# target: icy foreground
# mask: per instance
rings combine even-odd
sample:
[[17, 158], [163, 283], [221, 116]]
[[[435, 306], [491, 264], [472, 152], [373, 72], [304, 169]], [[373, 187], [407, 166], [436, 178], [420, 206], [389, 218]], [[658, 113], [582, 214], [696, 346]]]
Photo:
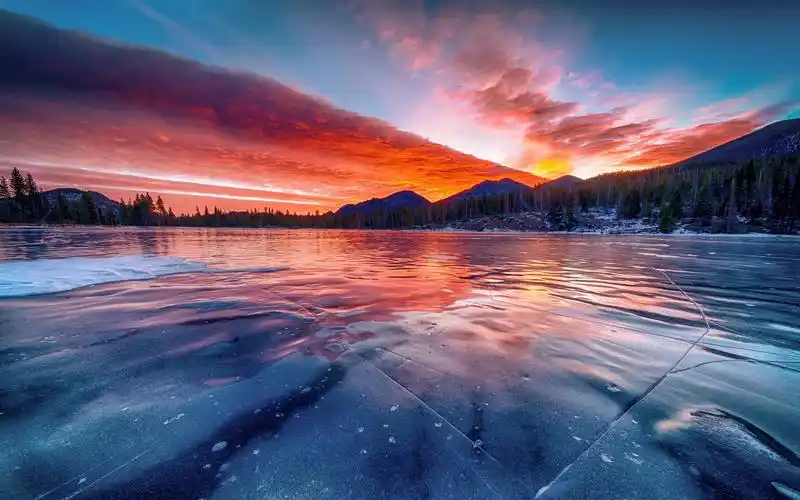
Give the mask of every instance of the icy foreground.
[[794, 241], [670, 238], [327, 232], [201, 231], [153, 231], [142, 248], [142, 234], [99, 233], [87, 241], [72, 233], [42, 234], [39, 254], [2, 241], [0, 254], [20, 265], [38, 265], [69, 255], [109, 262], [138, 249], [161, 255], [127, 262], [132, 275], [166, 258], [199, 269], [145, 281], [120, 281], [49, 295], [0, 299], [0, 498], [79, 499], [144, 498], [234, 499], [245, 498], [598, 498], [794, 498], [800, 490], [800, 454], [799, 253]]
[[186, 261], [179, 258], [130, 255], [107, 258], [71, 258], [0, 262], [0, 297], [14, 297], [66, 291], [86, 286], [112, 282], [135, 280], [144, 280], [174, 274], [203, 271], [206, 265]]

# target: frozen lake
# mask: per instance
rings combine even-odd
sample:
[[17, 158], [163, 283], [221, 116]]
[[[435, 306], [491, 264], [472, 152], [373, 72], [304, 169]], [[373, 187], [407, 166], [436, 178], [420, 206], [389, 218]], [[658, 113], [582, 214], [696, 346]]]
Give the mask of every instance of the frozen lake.
[[721, 238], [207, 229], [0, 229], [0, 499], [176, 499], [322, 499], [713, 498], [800, 498], [800, 240], [793, 238]]

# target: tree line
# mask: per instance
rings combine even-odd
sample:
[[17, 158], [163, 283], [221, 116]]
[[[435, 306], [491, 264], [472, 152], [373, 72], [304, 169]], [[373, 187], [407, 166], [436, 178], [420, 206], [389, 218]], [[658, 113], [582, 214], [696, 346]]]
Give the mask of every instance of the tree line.
[[782, 157], [731, 164], [697, 165], [608, 173], [572, 185], [523, 188], [499, 195], [442, 201], [422, 207], [342, 214], [332, 212], [299, 214], [267, 208], [248, 211], [225, 211], [218, 208], [196, 207], [194, 213], [176, 215], [159, 196], [154, 199], [147, 193], [100, 207], [92, 193], [83, 192], [78, 200], [69, 201], [59, 193], [55, 201], [45, 201], [32, 176], [13, 168], [9, 181], [0, 176], [0, 221], [99, 224], [189, 226], [381, 229], [430, 228], [480, 217], [527, 213], [537, 214], [553, 230], [572, 230], [578, 227], [589, 211], [600, 211], [624, 219], [643, 219], [656, 223], [661, 231], [670, 232], [681, 224], [700, 231], [721, 232], [738, 232], [756, 230], [782, 234], [793, 233], [800, 229], [800, 164], [797, 157]]
[[34, 177], [29, 173], [24, 174], [14, 166], [8, 179], [4, 176], [0, 176], [0, 221], [7, 222], [28, 222], [44, 218], [47, 214], [47, 208]]
[[736, 164], [706, 164], [659, 168], [641, 171], [606, 174], [581, 182], [574, 193], [560, 193], [567, 203], [577, 203], [584, 212], [588, 205], [615, 210], [619, 218], [646, 218], [657, 222], [661, 232], [671, 232], [679, 222], [698, 229], [714, 232], [741, 232], [745, 230], [760, 230], [781, 234], [794, 233], [800, 226], [800, 164], [797, 157], [754, 159]]
[[334, 227], [369, 228], [397, 228], [441, 226], [453, 221], [464, 221], [479, 217], [527, 213], [537, 214], [552, 230], [569, 231], [577, 228], [590, 211], [612, 214], [621, 219], [641, 219], [654, 223], [661, 232], [672, 232], [679, 224], [701, 232], [729, 232], [761, 231], [779, 234], [791, 234], [800, 230], [800, 163], [796, 156], [765, 159], [755, 159], [735, 164], [700, 164], [608, 173], [567, 186], [547, 186], [518, 190], [494, 196], [440, 202], [424, 207], [342, 217], [333, 214], [329, 219]]
[[39, 224], [44, 223], [65, 224], [102, 225], [168, 225], [177, 219], [171, 208], [167, 208], [159, 195], [154, 201], [149, 193], [141, 194], [137, 193], [133, 199], [113, 202], [101, 194], [73, 189], [58, 189], [51, 192], [42, 192], [32, 174], [28, 172], [23, 173], [19, 168], [13, 167], [8, 177], [0, 175], [0, 222], [10, 223]]

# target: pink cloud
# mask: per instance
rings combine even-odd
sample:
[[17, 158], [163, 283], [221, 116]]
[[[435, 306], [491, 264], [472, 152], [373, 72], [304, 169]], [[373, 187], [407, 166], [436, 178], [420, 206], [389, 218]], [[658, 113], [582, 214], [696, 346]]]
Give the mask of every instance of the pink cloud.
[[441, 45], [429, 43], [419, 37], [406, 36], [392, 45], [392, 54], [396, 56], [405, 58], [412, 70], [420, 70], [430, 67], [438, 61], [440, 57], [442, 49]]
[[742, 97], [709, 104], [692, 111], [688, 101], [705, 88], [699, 83], [687, 82], [673, 76], [642, 85], [634, 92], [606, 79], [600, 69], [565, 70], [565, 55], [530, 37], [531, 27], [544, 21], [540, 13], [530, 12], [512, 18], [492, 8], [481, 14], [449, 11], [447, 15], [427, 15], [420, 2], [380, 1], [374, 4], [364, 0], [372, 20], [391, 54], [401, 57], [413, 70], [432, 69], [440, 100], [447, 101], [466, 118], [489, 131], [517, 131], [523, 145], [513, 164], [519, 168], [566, 173], [574, 164], [606, 165], [610, 168], [653, 166], [674, 163], [747, 133], [784, 115], [788, 105], [780, 104], [753, 109], [754, 100]]
[[453, 37], [461, 21], [459, 16], [443, 16], [430, 18], [426, 15], [422, 0], [350, 0], [349, 5], [362, 23], [373, 28], [380, 42], [388, 45], [390, 54], [400, 59], [412, 70], [421, 70], [431, 67], [439, 61], [446, 42]]
[[617, 167], [646, 167], [672, 164], [744, 135], [784, 115], [798, 104], [791, 102], [785, 102], [759, 109], [725, 120], [681, 128], [663, 129], [658, 118], [633, 123], [626, 118], [627, 112], [626, 108], [617, 108], [609, 112], [570, 116], [552, 123], [532, 125], [526, 131], [527, 148], [521, 160], [529, 163], [553, 155], [567, 158], [576, 163], [589, 158], [598, 157]]
[[693, 114], [693, 120], [696, 122], [704, 122], [729, 119], [743, 112], [750, 103], [749, 97], [738, 97], [713, 103], [696, 109]]

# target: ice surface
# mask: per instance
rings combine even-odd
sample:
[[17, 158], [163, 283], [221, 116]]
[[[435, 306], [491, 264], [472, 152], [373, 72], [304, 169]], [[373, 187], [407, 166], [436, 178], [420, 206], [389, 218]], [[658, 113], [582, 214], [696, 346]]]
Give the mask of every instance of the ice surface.
[[207, 269], [207, 265], [197, 262], [193, 262], [174, 257], [130, 255], [101, 258], [85, 258], [81, 257], [0, 262], [0, 297], [15, 297], [67, 291], [91, 285], [132, 280], [145, 280], [167, 275], [203, 271]]
[[[35, 267], [61, 256], [65, 279], [75, 278], [69, 263], [91, 259], [101, 267], [132, 253], [156, 253], [170, 257], [132, 257], [136, 270], [170, 258], [181, 268], [205, 261], [210, 268], [153, 282], [128, 281], [0, 302], [0, 498], [80, 499], [133, 498], [201, 498], [219, 500], [248, 498], [553, 499], [793, 498], [799, 490], [800, 346], [797, 339], [800, 253], [795, 239], [448, 234], [438, 233], [166, 229], [150, 231], [30, 231], [0, 240], [0, 258]], [[685, 296], [655, 268], [662, 269], [686, 292]]]

